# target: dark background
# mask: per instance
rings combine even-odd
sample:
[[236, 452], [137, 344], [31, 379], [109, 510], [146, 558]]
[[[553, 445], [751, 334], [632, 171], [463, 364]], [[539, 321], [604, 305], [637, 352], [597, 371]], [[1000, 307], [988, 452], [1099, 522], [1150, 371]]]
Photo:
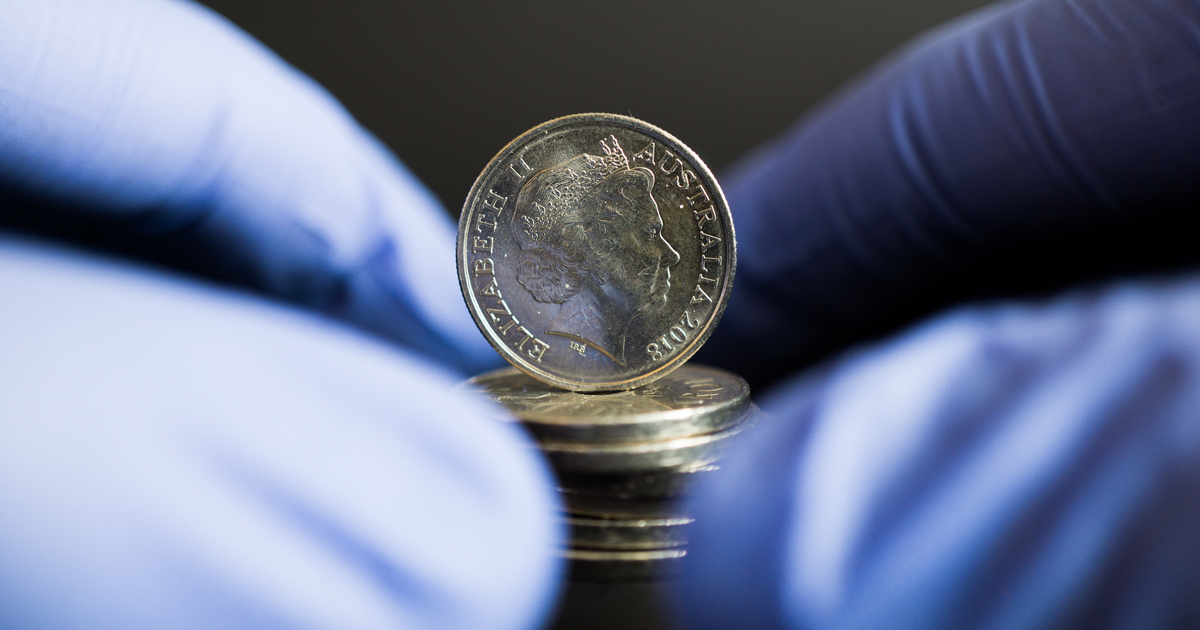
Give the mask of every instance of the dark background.
[[987, 3], [980, 0], [748, 0], [739, 3], [702, 0], [559, 2], [544, 0], [521, 2], [354, 0], [206, 0], [206, 4], [238, 24], [330, 90], [358, 120], [391, 147], [442, 199], [451, 213], [457, 213], [475, 177], [497, 151], [525, 130], [552, 118], [573, 113], [600, 111], [632, 115], [663, 128], [685, 142], [717, 172], [750, 148], [776, 134], [835, 89], [900, 44], [929, 27]]

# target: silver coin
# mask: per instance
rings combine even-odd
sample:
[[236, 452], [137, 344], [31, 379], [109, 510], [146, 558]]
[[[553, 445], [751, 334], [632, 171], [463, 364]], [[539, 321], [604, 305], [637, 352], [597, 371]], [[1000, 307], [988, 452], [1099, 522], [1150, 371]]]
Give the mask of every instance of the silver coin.
[[639, 550], [662, 549], [684, 546], [687, 541], [687, 527], [694, 519], [682, 518], [619, 520], [593, 518], [568, 517], [564, 521], [571, 529], [570, 546], [576, 549], [626, 550]]
[[678, 574], [682, 560], [686, 555], [686, 548], [639, 551], [618, 551], [571, 549], [560, 550], [560, 555], [570, 561], [570, 579], [574, 581], [608, 581], [619, 582], [652, 581], [672, 578]]
[[608, 495], [560, 490], [564, 511], [570, 515], [590, 518], [624, 520], [648, 519], [652, 520], [690, 518], [684, 510], [685, 504], [680, 499], [662, 498], [641, 498], [619, 497]]
[[478, 326], [493, 347], [517, 368], [546, 383], [575, 391], [609, 391], [629, 389], [657, 380], [683, 364], [707, 339], [725, 307], [736, 269], [736, 239], [727, 203], [714, 177], [694, 153], [668, 133], [636, 119], [612, 114], [581, 114], [552, 120], [527, 132], [505, 147], [484, 169], [469, 194], [459, 221], [457, 264], [462, 293]]
[[630, 390], [606, 393], [579, 393], [562, 390], [539, 381], [513, 368], [504, 368], [472, 378], [468, 384], [487, 397], [501, 404], [540, 440], [555, 442], [584, 442], [593, 443], [646, 442], [715, 432], [737, 423], [750, 407], [749, 388], [744, 379], [723, 370], [689, 363], [655, 382]]
[[620, 475], [584, 474], [558, 474], [558, 486], [561, 491], [589, 494], [598, 494], [610, 497], [625, 498], [674, 498], [682, 496], [690, 490], [698, 481], [720, 468], [715, 464], [702, 465], [649, 473], [637, 473]]
[[732, 439], [751, 425], [754, 420], [744, 420], [739, 423], [714, 433], [649, 442], [606, 444], [592, 444], [569, 442], [541, 442], [538, 447], [547, 456], [555, 470], [561, 473], [586, 473], [611, 474], [653, 472], [686, 467], [695, 467], [715, 462], [729, 445]]

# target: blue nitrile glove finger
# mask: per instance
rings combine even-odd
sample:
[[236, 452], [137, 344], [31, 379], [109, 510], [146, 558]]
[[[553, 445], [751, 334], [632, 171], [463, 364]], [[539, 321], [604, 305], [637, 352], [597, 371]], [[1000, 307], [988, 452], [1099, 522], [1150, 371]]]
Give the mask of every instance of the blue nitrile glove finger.
[[1194, 265], [1200, 258], [1194, 242], [1200, 231], [1200, 106], [1200, 4], [1170, 0], [1036, 0], [999, 5], [928, 35], [829, 102], [793, 132], [746, 163], [725, 183], [740, 242], [737, 283], [723, 321], [698, 358], [727, 366], [760, 383], [787, 373], [831, 350], [889, 329], [966, 297], [1039, 292], [1123, 272]]
[[0, 627], [106, 630], [221, 628], [529, 630], [545, 619], [560, 575], [551, 473], [521, 430], [486, 417], [484, 405], [450, 388], [460, 379], [434, 363], [312, 314], [183, 278], [0, 235], [0, 590]]
[[1042, 304], [963, 309], [910, 332], [892, 343], [859, 353], [784, 389], [763, 406], [775, 416], [758, 424], [693, 503], [688, 562], [677, 590], [678, 610], [691, 629], [1081, 629], [1200, 628], [1200, 324], [1200, 275], [1170, 281], [1133, 283], [1073, 294]]
[[334, 315], [386, 336], [471, 373], [498, 362], [463, 308], [453, 264], [454, 229], [437, 202], [378, 141], [363, 130], [329, 94], [225, 20], [199, 5], [173, 0], [52, 0], [0, 3], [0, 222], [147, 258], [245, 286]]

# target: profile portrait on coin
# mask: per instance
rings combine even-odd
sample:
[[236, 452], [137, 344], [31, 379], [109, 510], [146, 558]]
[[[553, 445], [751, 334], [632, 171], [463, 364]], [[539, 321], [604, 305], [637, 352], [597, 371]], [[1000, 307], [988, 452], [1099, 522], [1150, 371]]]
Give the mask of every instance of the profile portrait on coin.
[[537, 301], [563, 305], [544, 330], [548, 334], [561, 336], [594, 348], [621, 366], [625, 366], [625, 337], [635, 317], [664, 307], [670, 286], [670, 269], [681, 257], [662, 235], [663, 222], [652, 192], [656, 177], [649, 168], [632, 167], [614, 135], [600, 142], [601, 155], [583, 154], [533, 175], [519, 192], [509, 226], [521, 250], [516, 271], [517, 279]]

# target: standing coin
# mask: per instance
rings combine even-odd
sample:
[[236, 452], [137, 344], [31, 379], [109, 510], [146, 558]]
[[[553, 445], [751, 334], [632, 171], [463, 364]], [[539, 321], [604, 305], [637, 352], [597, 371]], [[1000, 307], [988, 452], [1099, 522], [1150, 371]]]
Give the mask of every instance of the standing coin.
[[576, 391], [608, 391], [630, 389], [658, 379], [684, 363], [705, 341], [722, 314], [737, 266], [735, 235], [727, 203], [713, 175], [690, 149], [662, 130], [633, 118], [608, 114], [582, 114], [552, 120], [525, 133], [502, 150], [481, 173], [468, 196], [459, 223], [457, 263], [462, 293], [478, 326], [495, 349], [517, 368], [548, 384]]

